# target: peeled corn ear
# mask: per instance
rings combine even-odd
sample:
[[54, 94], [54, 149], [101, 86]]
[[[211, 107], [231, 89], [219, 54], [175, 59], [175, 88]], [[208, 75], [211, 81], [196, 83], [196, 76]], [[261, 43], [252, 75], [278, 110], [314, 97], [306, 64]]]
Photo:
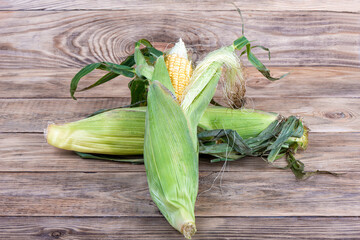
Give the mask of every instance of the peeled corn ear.
[[166, 64], [172, 84], [175, 90], [175, 94], [178, 101], [181, 102], [182, 100], [185, 88], [188, 86], [192, 72], [192, 68], [191, 63], [188, 59], [188, 55], [185, 46], [184, 42], [180, 39], [170, 51], [167, 55], [165, 60]]

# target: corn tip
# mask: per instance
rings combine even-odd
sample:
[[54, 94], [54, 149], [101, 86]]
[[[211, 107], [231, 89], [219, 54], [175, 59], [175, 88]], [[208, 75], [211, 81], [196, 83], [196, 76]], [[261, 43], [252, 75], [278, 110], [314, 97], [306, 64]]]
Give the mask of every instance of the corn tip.
[[185, 44], [182, 40], [181, 37], [179, 40], [171, 50], [170, 49], [169, 55], [176, 54], [181, 57], [187, 59], [188, 59], [187, 51], [186, 48]]

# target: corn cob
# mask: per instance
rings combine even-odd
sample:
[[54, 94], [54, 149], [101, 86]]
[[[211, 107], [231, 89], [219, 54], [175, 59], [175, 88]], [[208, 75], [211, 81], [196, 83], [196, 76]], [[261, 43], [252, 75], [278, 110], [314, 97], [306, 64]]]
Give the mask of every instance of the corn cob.
[[184, 44], [181, 38], [170, 51], [167, 55], [165, 59], [166, 66], [168, 70], [171, 81], [175, 91], [175, 96], [180, 103], [182, 100], [185, 88], [188, 86], [192, 72], [192, 68], [191, 63], [188, 59], [188, 55]]

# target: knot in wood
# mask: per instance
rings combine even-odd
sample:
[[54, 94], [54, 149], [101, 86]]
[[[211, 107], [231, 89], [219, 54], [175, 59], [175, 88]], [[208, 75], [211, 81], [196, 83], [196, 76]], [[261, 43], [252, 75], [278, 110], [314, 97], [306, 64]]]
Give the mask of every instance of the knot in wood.
[[57, 238], [61, 237], [62, 233], [59, 231], [55, 231], [51, 233], [51, 236], [57, 239]]
[[328, 118], [333, 119], [337, 119], [346, 118], [346, 114], [343, 112], [327, 112], [329, 113], [325, 113], [325, 116]]

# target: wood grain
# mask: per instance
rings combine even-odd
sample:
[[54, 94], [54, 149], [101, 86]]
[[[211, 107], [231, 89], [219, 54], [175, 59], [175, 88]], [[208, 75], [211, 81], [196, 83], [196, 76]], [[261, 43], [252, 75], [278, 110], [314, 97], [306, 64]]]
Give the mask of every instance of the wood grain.
[[[42, 134], [35, 134], [13, 133], [11, 134], [0, 134], [0, 146], [1, 172], [29, 172], [33, 171], [40, 172], [44, 171], [47, 172], [58, 171], [63, 172], [145, 172], [144, 165], [136, 165], [124, 163], [86, 159], [82, 159], [69, 151], [57, 149], [47, 144]], [[297, 155], [298, 159], [305, 163], [307, 170], [324, 170], [338, 172], [360, 172], [360, 133], [311, 133], [309, 136], [310, 145], [306, 151], [299, 151]], [[284, 171], [269, 166], [260, 158], [247, 158], [232, 162], [227, 163], [226, 171], [235, 172], [279, 172]], [[211, 171], [218, 172], [222, 169], [223, 163], [210, 163], [209, 159], [203, 158], [200, 161], [200, 171], [203, 172]], [[278, 160], [277, 165], [285, 165], [282, 161]], [[290, 170], [285, 172], [290, 174]]]
[[230, 3], [233, 2], [243, 10], [274, 11], [295, 11], [306, 10], [329, 11], [337, 11], [360, 12], [360, 7], [357, 0], [346, 0], [339, 2], [328, 0], [315, 1], [309, 0], [301, 1], [300, 5], [298, 1], [290, 0], [291, 1], [282, 0], [269, 0], [253, 1], [249, 0], [233, 1], [220, 1], [212, 0], [196, 1], [190, 0], [178, 2], [176, 1], [163, 0], [151, 1], [137, 1], [125, 0], [119, 1], [113, 0], [93, 1], [78, 0], [74, 1], [67, 0], [63, 1], [47, 0], [39, 0], [35, 1], [27, 0], [2, 0], [1, 10], [70, 10], [139, 10], [150, 9], [155, 11], [162, 10], [171, 10], [175, 9], [180, 10], [198, 11], [213, 10], [234, 10], [234, 6]]
[[[360, 182], [360, 177], [358, 173], [348, 173], [339, 177], [320, 175], [304, 181], [297, 181], [291, 173], [281, 172], [275, 174], [270, 172], [258, 173], [244, 172], [240, 173], [234, 172], [225, 173], [215, 181], [219, 172], [200, 172], [199, 193], [195, 211], [196, 216], [290, 216], [359, 216], [360, 212]], [[158, 209], [151, 200], [145, 174], [140, 172], [136, 173], [73, 173], [69, 172], [47, 173], [31, 173], [1, 173], [0, 178], [1, 183], [0, 190], [0, 216], [139, 216], [143, 217], [154, 216], [160, 216]]]
[[[126, 56], [132, 53], [134, 42], [142, 38], [146, 38], [163, 47], [170, 43], [174, 43], [180, 36], [193, 50], [194, 60], [198, 59], [205, 53], [224, 45], [228, 45], [242, 34], [237, 11], [202, 11], [195, 14], [191, 11], [173, 11], [157, 10], [155, 18], [152, 10], [139, 11], [135, 10], [127, 11], [52, 11], [48, 12], [44, 11], [6, 11], [0, 12], [0, 69], [9, 69], [6, 73], [16, 72], [14, 69], [65, 68], [79, 68], [94, 62], [107, 61], [118, 63]], [[308, 11], [299, 13], [295, 12], [278, 12], [244, 11], [243, 15], [246, 23], [246, 36], [251, 40], [257, 40], [255, 44], [262, 45], [270, 48], [272, 52], [272, 60], [268, 62], [266, 51], [254, 50], [258, 57], [268, 66], [347, 66], [360, 67], [358, 46], [360, 42], [359, 14], [336, 12], [319, 12]]]
[[[77, 101], [66, 99], [0, 99], [0, 132], [43, 132], [49, 122], [63, 123], [71, 121], [79, 120], [100, 109], [117, 107], [125, 105], [129, 103], [129, 98], [108, 98], [104, 99], [81, 99]], [[277, 112], [285, 116], [294, 115], [303, 117], [305, 122], [313, 132], [360, 132], [359, 118], [360, 108], [360, 98], [305, 98], [291, 97], [285, 98], [273, 98], [252, 98], [248, 100], [247, 107], [268, 111]]]
[[[160, 239], [177, 240], [181, 238], [179, 233], [170, 226], [164, 218], [157, 217], [147, 218], [140, 217], [134, 218], [129, 217], [87, 218], [76, 218], [64, 217], [60, 218], [42, 217], [0, 217], [0, 223], [2, 230], [0, 234], [0, 239], [13, 240], [23, 239], [32, 240], [45, 240], [58, 238], [65, 240], [92, 240], [105, 239], [109, 240], [128, 239]], [[252, 240], [275, 239], [356, 239], [360, 234], [360, 228], [358, 217], [339, 218], [335, 217], [276, 217], [278, 218], [270, 217], [266, 218], [258, 217], [233, 217], [225, 218], [213, 217], [209, 218], [203, 217], [197, 217], [196, 222], [198, 231], [194, 237], [195, 240], [205, 239], [228, 240], [237, 240], [241, 239]]]
[[[291, 73], [285, 78], [275, 82], [268, 81], [253, 67], [246, 68], [247, 82], [247, 96], [252, 97], [291, 97], [295, 96], [300, 97], [360, 97], [360, 82], [353, 79], [360, 79], [360, 68], [328, 67], [271, 67], [270, 70], [276, 76], [289, 72]], [[70, 82], [73, 77], [79, 70], [65, 68], [60, 71], [52, 69], [19, 69], [13, 72], [8, 70], [0, 69], [0, 98], [70, 98], [69, 90]], [[130, 93], [127, 86], [130, 79], [119, 77], [109, 82], [88, 91], [76, 93], [76, 96], [89, 98], [96, 97], [130, 97]], [[93, 83], [103, 76], [104, 71], [96, 71], [91, 74], [80, 81], [79, 89]], [[221, 96], [221, 91], [219, 91], [216, 96]]]

